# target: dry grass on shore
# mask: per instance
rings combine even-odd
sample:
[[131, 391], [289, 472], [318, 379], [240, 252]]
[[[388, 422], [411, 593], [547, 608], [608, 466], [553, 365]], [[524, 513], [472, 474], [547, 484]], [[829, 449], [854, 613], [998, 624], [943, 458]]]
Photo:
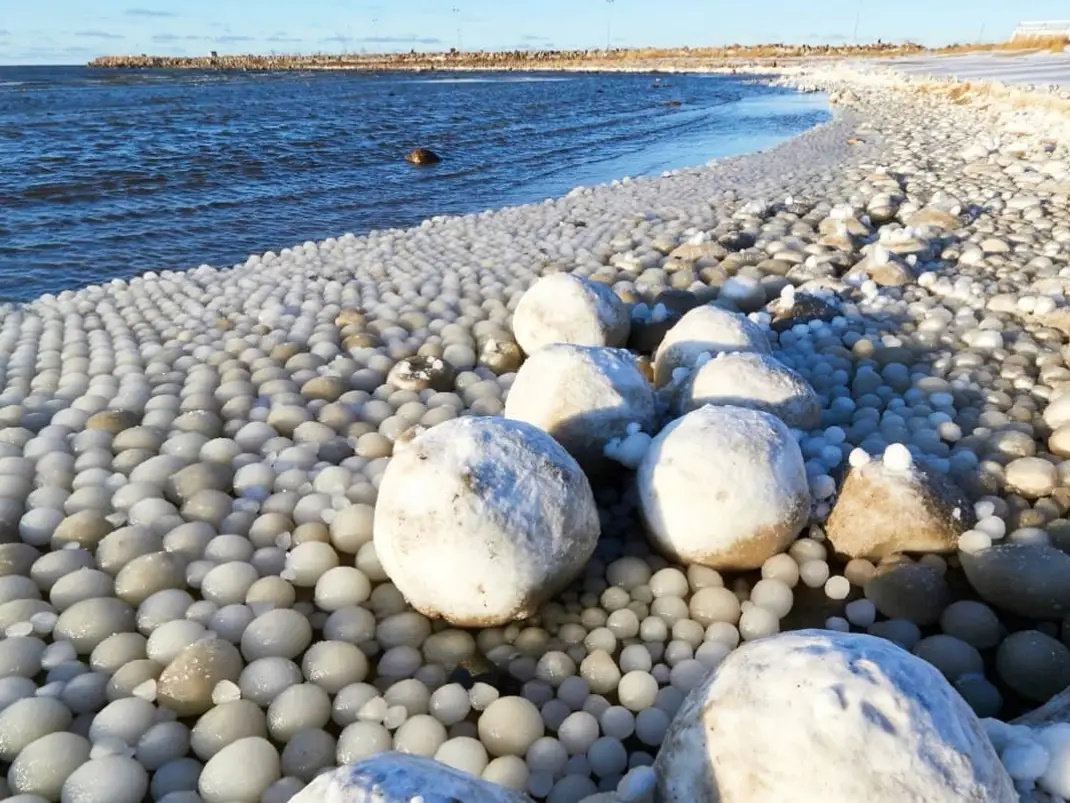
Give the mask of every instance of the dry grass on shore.
[[1004, 42], [977, 44], [959, 44], [933, 49], [933, 53], [943, 55], [982, 52], [1002, 53], [1008, 55], [1024, 55], [1041, 52], [1062, 53], [1070, 46], [1070, 37], [1063, 35], [1046, 35], [1031, 37], [1021, 37]]

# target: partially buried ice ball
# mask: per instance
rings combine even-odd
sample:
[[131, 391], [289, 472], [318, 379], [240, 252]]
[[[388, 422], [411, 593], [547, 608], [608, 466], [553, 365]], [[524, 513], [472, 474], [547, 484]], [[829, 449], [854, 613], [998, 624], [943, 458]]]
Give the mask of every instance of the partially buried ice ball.
[[505, 417], [530, 423], [548, 432], [560, 443], [587, 469], [596, 468], [605, 462], [604, 449], [610, 441], [627, 437], [633, 424], [641, 431], [654, 432], [656, 412], [653, 390], [638, 367], [632, 354], [622, 349], [587, 347], [568, 344], [555, 344], [542, 349], [526, 361], [518, 373], [505, 404]]
[[527, 423], [497, 418], [464, 418], [447, 421], [414, 438], [409, 447], [392, 458], [381, 483], [374, 518], [374, 545], [384, 570], [413, 607], [428, 616], [463, 626], [491, 626], [532, 615], [542, 601], [568, 584], [579, 573], [594, 550], [600, 532], [599, 520], [589, 482], [577, 462], [550, 435]]
[[669, 728], [657, 757], [658, 800], [664, 803], [819, 801], [826, 803], [903, 803], [1011, 803], [1019, 798], [978, 718], [936, 668], [884, 639], [866, 635], [806, 630], [754, 641], [731, 653], [707, 680], [689, 694]]
[[652, 542], [671, 559], [729, 570], [745, 570], [760, 567], [769, 557], [787, 548], [808, 520], [810, 498], [803, 456], [788, 427], [771, 414], [734, 406], [706, 406], [690, 413], [669, 425], [654, 440], [639, 467], [637, 479], [642, 513]]
[[524, 293], [516, 307], [513, 318], [513, 329], [517, 342], [526, 354], [532, 354], [542, 347], [554, 343], [568, 343], [591, 346], [622, 346], [626, 343], [630, 329], [630, 317], [624, 305], [607, 285], [587, 280], [571, 274], [559, 273], [542, 277]]
[[729, 352], [770, 353], [769, 342], [761, 328], [745, 316], [712, 306], [706, 305], [690, 310], [667, 332], [657, 350], [654, 362], [655, 384], [660, 387], [672, 381], [677, 369], [691, 369], [707, 355]]

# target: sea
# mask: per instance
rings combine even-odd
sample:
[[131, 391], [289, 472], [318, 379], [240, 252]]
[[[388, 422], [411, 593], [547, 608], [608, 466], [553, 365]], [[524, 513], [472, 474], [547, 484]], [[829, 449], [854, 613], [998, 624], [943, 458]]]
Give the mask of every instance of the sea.
[[[415, 225], [429, 217], [541, 201], [577, 187], [704, 164], [713, 159], [767, 148], [829, 118], [826, 99], [731, 76], [667, 74], [453, 73], [114, 71], [81, 67], [0, 67], [0, 301], [17, 301], [154, 270], [234, 265], [252, 254], [343, 234]], [[415, 147], [430, 148], [443, 158], [436, 166], [416, 167], [403, 159]]]

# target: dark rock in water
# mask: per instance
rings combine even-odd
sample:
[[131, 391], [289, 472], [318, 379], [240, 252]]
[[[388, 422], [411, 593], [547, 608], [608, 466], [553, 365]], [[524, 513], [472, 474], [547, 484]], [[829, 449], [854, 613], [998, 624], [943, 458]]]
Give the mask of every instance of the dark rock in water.
[[679, 100], [669, 100], [663, 102], [662, 105], [669, 107], [678, 107], [682, 105], [682, 102]]
[[441, 157], [431, 150], [423, 148], [416, 148], [406, 155], [405, 160], [416, 165], [429, 165], [441, 162]]

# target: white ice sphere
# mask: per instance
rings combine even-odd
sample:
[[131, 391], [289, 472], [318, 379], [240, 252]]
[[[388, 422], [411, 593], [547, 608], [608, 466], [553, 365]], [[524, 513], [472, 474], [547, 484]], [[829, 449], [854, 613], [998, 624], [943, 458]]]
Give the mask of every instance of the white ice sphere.
[[900, 472], [905, 472], [910, 470], [913, 464], [913, 459], [908, 449], [903, 444], [893, 443], [888, 446], [885, 451], [882, 460], [884, 467], [891, 471]]
[[763, 412], [732, 406], [706, 406], [673, 422], [656, 437], [639, 468], [637, 480], [643, 516], [652, 542], [675, 561], [703, 564], [717, 569], [742, 570], [759, 568], [770, 556], [787, 549], [809, 517], [810, 495], [802, 453], [787, 426], [780, 419]]
[[653, 438], [645, 432], [639, 432], [620, 438], [615, 438], [609, 441], [604, 448], [605, 457], [633, 470], [638, 467], [649, 448]]
[[660, 387], [672, 380], [674, 370], [678, 368], [690, 369], [706, 354], [728, 352], [751, 352], [761, 354], [770, 354], [769, 342], [761, 328], [745, 316], [712, 306], [706, 305], [690, 310], [666, 333], [656, 353], [654, 363], [655, 384]]
[[935, 668], [884, 639], [858, 634], [805, 630], [748, 643], [732, 653], [704, 683], [689, 694], [674, 720], [655, 761], [659, 801], [678, 803], [711, 800], [733, 803], [792, 800], [882, 803], [916, 800], [928, 803], [1011, 803], [1019, 798], [978, 718]]
[[630, 330], [630, 317], [624, 305], [608, 285], [587, 280], [571, 274], [559, 273], [542, 277], [523, 294], [514, 312], [512, 326], [517, 343], [526, 354], [531, 355], [541, 348], [554, 343], [568, 343], [590, 346], [624, 346]]
[[798, 429], [812, 429], [820, 423], [821, 413], [820, 400], [805, 379], [770, 356], [752, 353], [727, 353], [718, 355], [694, 370], [677, 395], [676, 404], [679, 413], [686, 413], [708, 404], [719, 405], [728, 404], [764, 411], [779, 417], [790, 427]]
[[449, 420], [416, 437], [407, 449], [392, 458], [382, 478], [375, 510], [374, 547], [384, 570], [412, 606], [430, 618], [443, 618], [462, 627], [489, 626], [532, 616], [541, 602], [567, 585], [582, 569], [595, 548], [600, 532], [599, 518], [588, 480], [574, 459], [550, 435], [527, 423], [498, 418], [471, 417]]
[[467, 803], [526, 803], [531, 799], [520, 793], [453, 768], [429, 758], [395, 752], [386, 752], [320, 775], [306, 788], [291, 799], [290, 803], [363, 803], [374, 800], [378, 803], [411, 803], [418, 800], [428, 803], [451, 803], [458, 800]]
[[1050, 760], [1046, 770], [1038, 782], [1040, 788], [1060, 798], [1070, 798], [1070, 724], [1060, 722], [1039, 730], [1036, 735], [1036, 740], [1046, 749]]
[[591, 347], [568, 344], [552, 344], [532, 355], [521, 367], [510, 389], [503, 412], [507, 418], [527, 422], [549, 433], [586, 468], [597, 467], [604, 462], [604, 449], [611, 440], [627, 437], [633, 424], [648, 432], [655, 432], [656, 412], [653, 390], [639, 369], [633, 354], [623, 349]]

